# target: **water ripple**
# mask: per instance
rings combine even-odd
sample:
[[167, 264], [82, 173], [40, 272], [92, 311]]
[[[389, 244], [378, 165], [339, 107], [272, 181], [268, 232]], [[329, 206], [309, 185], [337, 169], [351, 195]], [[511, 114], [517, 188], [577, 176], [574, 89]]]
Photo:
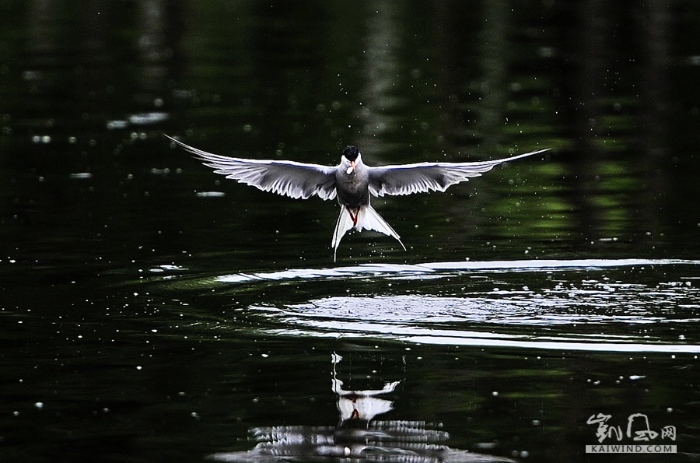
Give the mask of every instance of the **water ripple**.
[[[700, 321], [700, 289], [693, 285], [694, 276], [689, 276], [700, 261], [632, 259], [614, 260], [586, 259], [582, 260], [539, 260], [483, 262], [439, 262], [414, 265], [373, 264], [323, 269], [296, 269], [274, 272], [228, 275], [217, 278], [220, 283], [233, 284], [295, 280], [303, 281], [361, 279], [362, 288], [380, 280], [443, 279], [439, 284], [389, 286], [381, 293], [315, 294], [314, 298], [302, 303], [291, 303], [279, 298], [274, 302], [250, 304], [247, 315], [259, 321], [259, 330], [269, 334], [348, 338], [385, 338], [413, 343], [531, 348], [551, 350], [686, 353], [700, 353], [696, 327]], [[527, 272], [547, 272], [547, 278], [528, 276]], [[632, 273], [623, 269], [635, 267]]]
[[411, 343], [538, 349], [568, 351], [615, 351], [619, 352], [700, 353], [700, 289], [697, 272], [700, 261], [673, 259], [580, 259], [576, 260], [534, 260], [479, 262], [431, 262], [413, 265], [369, 264], [328, 268], [303, 268], [264, 272], [231, 274], [194, 280], [166, 275], [172, 287], [200, 293], [202, 288], [210, 288], [212, 297], [220, 298], [225, 313], [236, 313], [230, 324], [218, 318], [212, 324], [216, 329], [267, 335], [381, 339]]
[[700, 260], [662, 259], [577, 259], [575, 260], [530, 260], [475, 262], [470, 261], [458, 262], [437, 262], [418, 264], [365, 264], [354, 266], [315, 269], [311, 268], [289, 269], [281, 271], [254, 273], [240, 273], [220, 276], [215, 280], [225, 283], [244, 283], [264, 280], [273, 281], [296, 279], [309, 280], [323, 278], [345, 278], [373, 276], [378, 277], [386, 277], [397, 276], [405, 278], [417, 277], [422, 278], [434, 273], [436, 278], [445, 274], [454, 274], [458, 272], [474, 271], [514, 272], [561, 271], [579, 269], [597, 269], [617, 267], [643, 266], [700, 265]]

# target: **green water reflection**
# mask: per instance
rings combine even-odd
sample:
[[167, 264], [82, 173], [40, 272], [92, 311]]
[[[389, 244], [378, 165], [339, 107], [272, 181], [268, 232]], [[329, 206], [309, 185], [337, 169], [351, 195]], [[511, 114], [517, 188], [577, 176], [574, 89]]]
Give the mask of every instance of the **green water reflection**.
[[[251, 451], [248, 430], [272, 426], [337, 427], [339, 395], [330, 386], [334, 369], [349, 390], [372, 390], [401, 381], [385, 398], [393, 407], [377, 419], [449, 432], [448, 447], [523, 461], [596, 461], [605, 457], [584, 454], [585, 445], [598, 443], [588, 417], [605, 412], [616, 426], [635, 413], [645, 413], [654, 427], [676, 425], [678, 450], [691, 460], [698, 456], [697, 297], [700, 210], [698, 110], [700, 4], [689, 0], [651, 1], [632, 5], [592, 0], [581, 2], [442, 2], [66, 1], [7, 1], [0, 6], [0, 394], [0, 461], [198, 461], [214, 453]], [[339, 206], [332, 202], [280, 198], [227, 181], [171, 145], [163, 133], [217, 154], [335, 164], [344, 145], [355, 144], [370, 164], [494, 159], [546, 147], [548, 154], [511, 163], [442, 194], [387, 198], [372, 203], [406, 243], [405, 252], [391, 239], [365, 232], [344, 238], [334, 266], [330, 241]], [[588, 261], [565, 270], [522, 268], [522, 261]], [[616, 267], [595, 267], [600, 260], [641, 261]], [[595, 346], [588, 350], [552, 343], [572, 340]], [[429, 265], [432, 271], [395, 271], [403, 265]], [[498, 270], [456, 265], [505, 262]], [[644, 460], [642, 455], [610, 456], [605, 461]], [[271, 278], [289, 270], [294, 278]]]

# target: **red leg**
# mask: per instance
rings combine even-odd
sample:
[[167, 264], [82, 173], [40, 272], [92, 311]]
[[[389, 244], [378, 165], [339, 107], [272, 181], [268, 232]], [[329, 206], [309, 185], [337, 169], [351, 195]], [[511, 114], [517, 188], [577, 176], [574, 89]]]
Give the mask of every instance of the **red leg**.
[[353, 225], [356, 226], [357, 224], [359, 213], [359, 208], [355, 210], [348, 209], [348, 211], [353, 221]]

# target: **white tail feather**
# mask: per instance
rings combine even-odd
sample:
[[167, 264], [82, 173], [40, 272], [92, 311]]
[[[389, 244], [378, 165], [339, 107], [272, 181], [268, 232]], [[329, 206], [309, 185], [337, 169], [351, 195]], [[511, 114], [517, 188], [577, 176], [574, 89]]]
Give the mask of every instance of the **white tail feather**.
[[340, 214], [338, 218], [333, 236], [332, 242], [332, 246], [334, 250], [334, 263], [336, 260], [337, 249], [339, 245], [342, 238], [348, 230], [352, 229], [354, 226], [353, 220], [351, 214], [345, 206], [341, 206]]
[[358, 219], [356, 228], [360, 231], [363, 229], [373, 230], [394, 238], [400, 243], [405, 251], [405, 247], [401, 241], [400, 237], [392, 227], [369, 205], [366, 206], [361, 207], [358, 214]]
[[393, 237], [399, 242], [404, 250], [407, 250], [400, 239], [400, 237], [395, 231], [369, 204], [365, 206], [361, 206], [357, 214], [357, 222], [355, 226], [351, 213], [345, 206], [341, 206], [341, 211], [335, 229], [332, 242], [332, 246], [334, 249], [334, 262], [336, 259], [337, 249], [342, 238], [348, 230], [355, 228], [358, 232], [364, 229], [371, 230]]

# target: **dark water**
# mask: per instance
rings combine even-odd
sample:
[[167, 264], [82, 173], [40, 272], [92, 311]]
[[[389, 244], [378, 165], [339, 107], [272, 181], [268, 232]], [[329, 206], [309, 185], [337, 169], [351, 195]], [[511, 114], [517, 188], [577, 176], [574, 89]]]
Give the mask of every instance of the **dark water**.
[[[605, 2], [198, 2], [153, 0], [139, 2], [9, 1], [0, 6], [0, 352], [0, 461], [137, 462], [326, 460], [435, 461], [696, 461], [700, 456], [700, 240], [699, 127], [700, 6], [693, 1]], [[219, 154], [334, 164], [345, 144], [359, 145], [368, 164], [493, 159], [540, 148], [552, 148], [547, 154], [508, 164], [443, 194], [377, 199], [372, 203], [401, 236], [407, 251], [390, 238], [368, 233], [347, 235], [333, 264], [330, 242], [339, 207], [331, 202], [277, 197], [227, 181], [171, 145], [164, 133]], [[604, 443], [676, 445], [678, 455], [587, 455], [586, 446], [600, 443]]]

